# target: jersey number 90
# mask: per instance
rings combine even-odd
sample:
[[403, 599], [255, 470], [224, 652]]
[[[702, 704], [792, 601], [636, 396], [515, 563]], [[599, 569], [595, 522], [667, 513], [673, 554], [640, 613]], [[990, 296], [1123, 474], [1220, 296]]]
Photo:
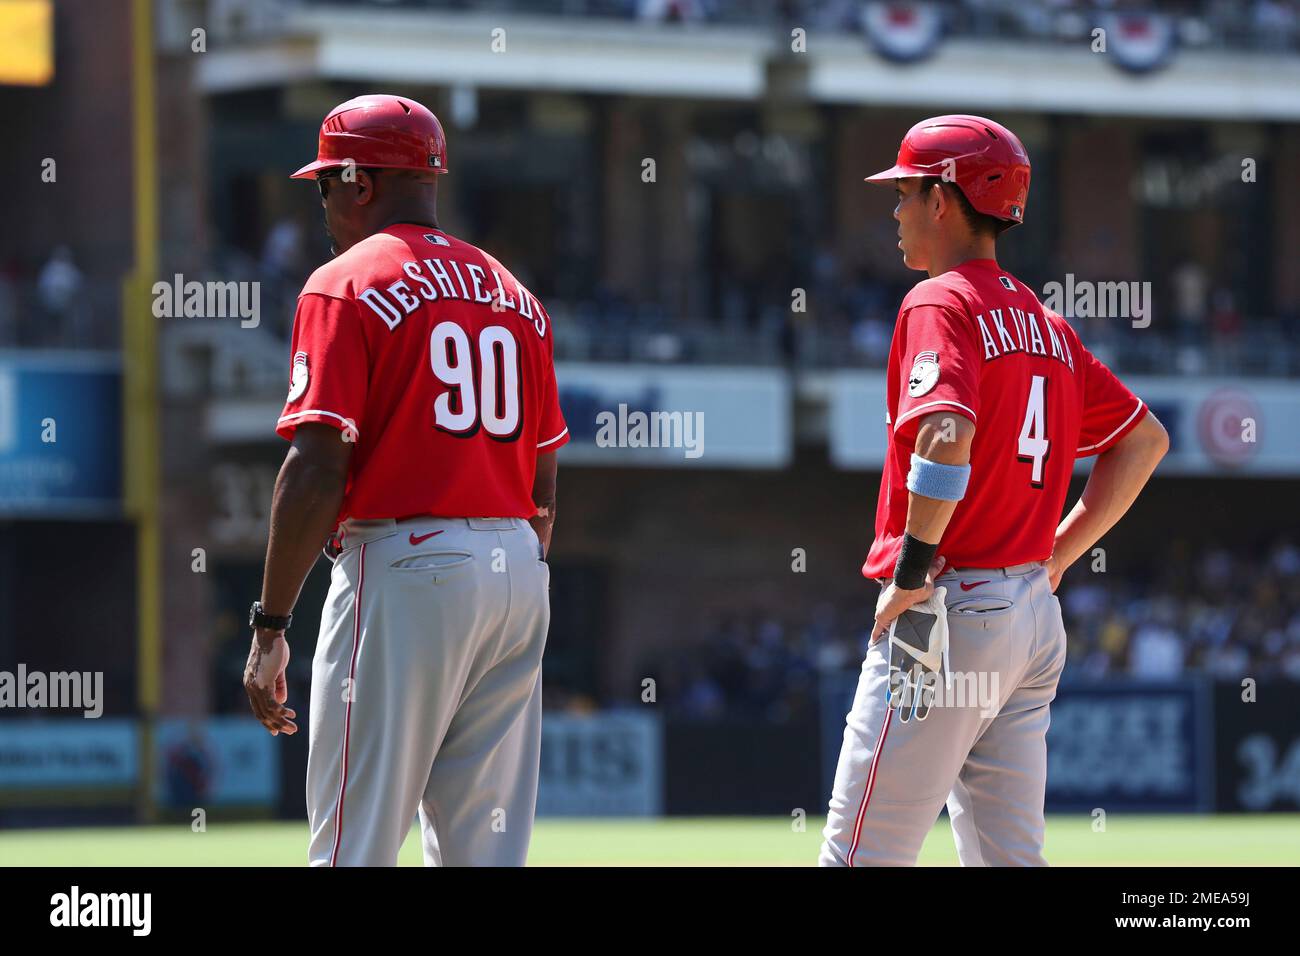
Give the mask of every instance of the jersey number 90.
[[452, 321], [443, 321], [432, 329], [430, 341], [430, 361], [433, 374], [447, 388], [434, 400], [434, 424], [438, 429], [460, 437], [471, 437], [481, 427], [495, 441], [513, 441], [519, 436], [522, 420], [522, 379], [518, 344], [509, 330], [502, 326], [487, 326], [480, 332], [476, 349], [464, 329]]

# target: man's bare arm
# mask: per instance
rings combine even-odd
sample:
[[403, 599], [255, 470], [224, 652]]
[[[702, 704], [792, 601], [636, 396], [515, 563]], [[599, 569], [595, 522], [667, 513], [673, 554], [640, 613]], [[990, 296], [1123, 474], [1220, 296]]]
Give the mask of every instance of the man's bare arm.
[[[976, 427], [970, 420], [951, 411], [944, 411], [925, 416], [921, 421], [914, 447], [915, 454], [930, 461], [952, 465], [965, 465], [969, 463], [971, 447]], [[959, 502], [929, 498], [909, 492], [909, 499], [906, 532], [919, 540], [931, 544], [939, 542]]]
[[1114, 446], [1098, 456], [1080, 499], [1059, 526], [1056, 533], [1054, 552], [1048, 567], [1054, 590], [1065, 570], [1109, 530], [1128, 510], [1169, 448], [1169, 435], [1149, 409], [1142, 421]]
[[[914, 445], [915, 454], [929, 461], [947, 465], [965, 465], [969, 463], [971, 447], [975, 433], [975, 424], [968, 419], [953, 412], [937, 412], [922, 418]], [[890, 623], [911, 606], [929, 597], [933, 590], [933, 580], [941, 573], [944, 563], [944, 555], [936, 554], [931, 561], [923, 586], [908, 590], [901, 589], [892, 580], [882, 591], [877, 603], [875, 618], [870, 638], [873, 644], [888, 631]], [[936, 544], [941, 540], [958, 502], [927, 497], [909, 491], [906, 531], [909, 536], [927, 544]]]
[[296, 603], [302, 586], [334, 525], [343, 498], [353, 444], [337, 429], [321, 423], [308, 423], [298, 427], [276, 482], [273, 498], [261, 601], [266, 613], [278, 616], [288, 615]]
[[532, 493], [532, 499], [538, 510], [537, 515], [529, 520], [541, 543], [544, 556], [548, 554], [556, 515], [557, 475], [558, 466], [556, 452], [550, 452], [537, 455]]
[[[280, 617], [290, 615], [302, 587], [337, 516], [345, 489], [352, 444], [335, 428], [318, 423], [299, 426], [279, 474], [274, 491], [261, 602], [265, 613]], [[285, 676], [290, 650], [284, 632], [258, 626], [254, 632], [244, 676], [244, 686], [254, 715], [273, 735], [297, 733], [296, 712], [287, 706], [288, 690]]]

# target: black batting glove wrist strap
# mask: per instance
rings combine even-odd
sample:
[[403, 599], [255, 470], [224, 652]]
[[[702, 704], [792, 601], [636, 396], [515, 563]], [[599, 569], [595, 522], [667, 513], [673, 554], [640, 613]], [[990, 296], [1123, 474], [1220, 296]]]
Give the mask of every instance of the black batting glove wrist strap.
[[927, 573], [938, 551], [938, 544], [930, 544], [923, 542], [909, 534], [905, 534], [894, 575], [894, 584], [899, 588], [905, 590], [915, 590], [924, 586]]

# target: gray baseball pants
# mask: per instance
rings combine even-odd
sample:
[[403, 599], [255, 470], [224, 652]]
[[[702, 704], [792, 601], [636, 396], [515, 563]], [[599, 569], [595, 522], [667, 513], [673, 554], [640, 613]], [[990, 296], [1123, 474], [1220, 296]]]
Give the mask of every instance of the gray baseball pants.
[[418, 811], [426, 865], [524, 865], [535, 811], [541, 740], [541, 663], [549, 621], [549, 572], [530, 524], [519, 518], [417, 518], [344, 522], [313, 662], [306, 793], [310, 827], [309, 859], [312, 866], [393, 865]]
[[818, 864], [825, 866], [912, 865], [946, 801], [961, 865], [994, 866], [1047, 865], [1043, 855], [1046, 745], [1050, 708], [1065, 661], [1066, 643], [1059, 602], [1051, 592], [1048, 574], [1039, 561], [1003, 569], [963, 569], [942, 574], [935, 585], [945, 587], [952, 680], [923, 720], [900, 721], [900, 712], [887, 708], [888, 642], [883, 638], [869, 648], [845, 731]]

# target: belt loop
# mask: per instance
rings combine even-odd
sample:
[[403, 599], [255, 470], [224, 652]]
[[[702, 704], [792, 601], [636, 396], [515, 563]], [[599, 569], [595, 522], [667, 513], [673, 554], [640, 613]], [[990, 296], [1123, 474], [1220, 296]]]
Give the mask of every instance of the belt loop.
[[516, 527], [512, 518], [490, 517], [476, 517], [463, 519], [471, 529], [479, 530], [500, 531], [512, 530]]

